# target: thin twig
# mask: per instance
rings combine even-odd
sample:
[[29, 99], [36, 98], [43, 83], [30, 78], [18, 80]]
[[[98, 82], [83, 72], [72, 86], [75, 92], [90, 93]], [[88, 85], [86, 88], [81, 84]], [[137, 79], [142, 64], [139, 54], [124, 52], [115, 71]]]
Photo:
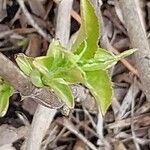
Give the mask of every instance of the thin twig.
[[81, 18], [79, 14], [75, 11], [72, 9], [71, 11], [71, 15], [80, 25], [81, 23]]
[[[138, 73], [137, 69], [135, 69], [126, 59], [122, 59], [120, 60], [125, 67], [135, 75], [138, 77], [139, 77], [139, 73]], [[119, 51], [112, 46], [110, 45], [112, 52], [117, 55], [118, 53], [119, 55]]]
[[2, 65], [0, 65], [0, 76], [7, 81], [11, 82], [10, 83], [15, 89], [16, 90], [20, 92], [25, 95], [30, 95], [34, 89], [34, 87], [27, 77], [21, 72], [19, 68], [18, 68], [5, 56], [1, 53], [0, 54], [0, 64], [4, 64]]
[[80, 119], [78, 119], [73, 116], [70, 117], [74, 120], [73, 121], [78, 125], [78, 128], [82, 127], [89, 132], [91, 132], [94, 136], [99, 137], [99, 135], [92, 129], [90, 129], [92, 128], [88, 126], [88, 122], [87, 124], [84, 122], [78, 120]]
[[22, 9], [22, 10], [26, 17], [29, 23], [36, 29], [38, 33], [48, 41], [52, 40], [51, 39], [51, 38], [45, 31], [41, 29], [39, 25], [35, 22], [31, 15], [28, 11], [24, 3], [24, 0], [17, 0], [18, 3]]
[[83, 108], [85, 114], [86, 114], [90, 121], [94, 129], [96, 129], [96, 124], [91, 116], [88, 111], [84, 106]]
[[[133, 95], [132, 93], [132, 98], [131, 109], [131, 129], [133, 140], [134, 143], [137, 150], [140, 150], [140, 147], [137, 141], [137, 139], [136, 135], [134, 131], [134, 111], [135, 101], [135, 97], [133, 97]], [[134, 87], [135, 86], [132, 87], [133, 89], [132, 88], [133, 92], [131, 92], [134, 93]], [[135, 78], [134, 81], [135, 83]], [[134, 83], [133, 82], [133, 84], [134, 84]]]
[[[113, 129], [118, 128], [122, 128], [127, 127], [131, 125], [131, 118], [126, 118], [128, 119], [119, 120], [112, 123], [106, 125], [106, 128]], [[150, 123], [150, 116], [149, 118], [150, 114], [150, 113], [146, 113], [148, 114], [144, 114], [137, 116], [134, 117], [134, 124], [139, 125], [137, 126], [142, 126], [140, 125], [145, 126], [146, 126], [150, 124], [149, 121]]]
[[98, 149], [94, 146], [96, 145], [94, 145], [83, 136], [76, 128], [68, 119], [65, 118], [61, 119], [61, 118], [57, 120], [58, 123], [64, 126], [73, 133], [79, 138], [93, 150], [97, 150]]
[[133, 83], [130, 87], [126, 95], [123, 100], [123, 101], [119, 109], [117, 116], [117, 120], [123, 119], [124, 118], [127, 111], [131, 106], [133, 99], [134, 97], [134, 100], [139, 92], [139, 88], [136, 83]]
[[33, 28], [15, 28], [17, 29], [9, 30], [8, 30], [0, 32], [0, 39], [7, 37], [9, 37], [14, 34], [18, 34], [16, 33], [21, 34], [26, 34], [35, 32], [37, 31]]
[[[75, 11], [72, 9], [71, 11], [71, 15], [80, 25], [81, 23], [81, 18], [79, 14]], [[57, 4], [59, 4], [61, 0], [52, 0]]]

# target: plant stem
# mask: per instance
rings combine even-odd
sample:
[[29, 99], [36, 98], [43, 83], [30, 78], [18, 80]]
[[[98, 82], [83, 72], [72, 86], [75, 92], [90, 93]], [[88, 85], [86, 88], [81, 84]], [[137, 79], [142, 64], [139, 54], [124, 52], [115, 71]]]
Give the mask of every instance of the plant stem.
[[[57, 111], [54, 109], [49, 109], [39, 105], [37, 108], [36, 112], [35, 112], [30, 131], [29, 136], [27, 143], [27, 150], [41, 150], [41, 144], [42, 140], [46, 133], [46, 132], [50, 125]], [[58, 10], [57, 24], [56, 31], [56, 38], [60, 40], [63, 45], [66, 46], [69, 40], [70, 30], [70, 12], [72, 8], [72, 6], [73, 0], [62, 0], [59, 5]], [[62, 16], [63, 13], [63, 18]], [[60, 18], [61, 15], [61, 20]], [[63, 28], [62, 26], [63, 24]]]
[[27, 150], [40, 150], [42, 140], [45, 135], [47, 130], [49, 127], [49, 126], [53, 120], [54, 117], [57, 111], [56, 109], [52, 109], [45, 107], [41, 105], [38, 105], [38, 106], [34, 115], [34, 117], [32, 121], [32, 123], [29, 134], [29, 137], [27, 141]]

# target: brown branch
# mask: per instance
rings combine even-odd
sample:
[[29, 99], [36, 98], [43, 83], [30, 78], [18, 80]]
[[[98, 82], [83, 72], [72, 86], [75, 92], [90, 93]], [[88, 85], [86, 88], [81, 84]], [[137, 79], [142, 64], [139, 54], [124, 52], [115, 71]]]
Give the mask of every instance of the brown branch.
[[21, 95], [29, 97], [33, 99], [39, 103], [50, 108], [61, 108], [63, 104], [54, 93], [49, 90], [50, 89], [44, 88], [36, 88], [31, 82], [28, 77], [24, 75], [16, 65], [5, 56], [1, 53], [0, 54], [0, 76], [7, 81], [13, 86], [15, 90], [21, 93]]
[[58, 38], [62, 44], [62, 45], [66, 47], [67, 46], [70, 35], [70, 12], [71, 14], [73, 0], [63, 0], [59, 3], [58, 8], [57, 20], [56, 29], [56, 38]]
[[133, 47], [138, 48], [138, 50], [134, 55], [134, 56], [141, 81], [143, 85], [144, 89], [146, 95], [148, 100], [150, 100], [150, 62], [150, 49], [146, 34], [145, 30], [143, 28], [138, 12], [137, 4], [136, 4], [135, 0], [119, 0], [119, 4], [120, 4], [125, 22], [125, 23], [128, 33], [132, 46]]
[[41, 143], [47, 131], [47, 130], [49, 127], [54, 118], [55, 115], [57, 111], [56, 109], [51, 109], [41, 106], [43, 105], [38, 105], [38, 106], [34, 115], [34, 118], [33, 118], [31, 126], [29, 131], [29, 135], [27, 141], [26, 149], [29, 150], [40, 150], [41, 148]]
[[0, 54], [0, 76], [6, 80], [10, 82], [10, 83], [15, 89], [16, 90], [23, 94], [24, 95], [31, 95], [31, 94], [34, 89], [33, 85], [31, 83], [27, 77], [11, 62], [8, 58], [1, 53]]
[[24, 0], [17, 0], [18, 3], [22, 9], [22, 10], [26, 17], [29, 23], [36, 29], [38, 33], [48, 41], [50, 41], [51, 37], [42, 29], [40, 27], [34, 20], [31, 15], [28, 11], [26, 7], [25, 8]]
[[[34, 115], [34, 116], [31, 127], [29, 135], [27, 142], [27, 149], [30, 150], [40, 150], [42, 140], [46, 133], [57, 111], [53, 109], [48, 109], [40, 105], [39, 105]], [[56, 34], [56, 38], [59, 38], [63, 45], [66, 46], [67, 42], [68, 43], [70, 32], [70, 11], [72, 7], [73, 0], [62, 0], [60, 4], [59, 2], [58, 11], [57, 25]], [[60, 19], [58, 18], [60, 18], [63, 13], [63, 17]], [[63, 28], [62, 26], [63, 24]]]

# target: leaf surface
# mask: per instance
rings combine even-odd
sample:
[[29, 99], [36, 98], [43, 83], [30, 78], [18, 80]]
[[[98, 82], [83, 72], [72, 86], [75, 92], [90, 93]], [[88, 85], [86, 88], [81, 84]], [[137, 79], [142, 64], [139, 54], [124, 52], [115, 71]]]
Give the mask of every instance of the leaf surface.
[[76, 55], [77, 53], [79, 56], [82, 52], [81, 59], [86, 59], [93, 58], [96, 51], [98, 47], [99, 31], [99, 22], [95, 12], [95, 10], [93, 6], [90, 1], [91, 0], [82, 0], [80, 1], [81, 11], [81, 18], [82, 22], [79, 30], [79, 34], [75, 42], [72, 47], [72, 49]]
[[36, 87], [43, 87], [44, 85], [42, 81], [42, 75], [37, 69], [33, 69], [30, 75], [31, 81]]
[[92, 71], [86, 72], [86, 82], [85, 84], [90, 91], [92, 93], [96, 100], [98, 104], [99, 108], [103, 114], [105, 114], [112, 101], [112, 84], [109, 77], [107, 72], [103, 70], [95, 70], [97, 71]]
[[120, 54], [116, 55], [115, 55], [111, 52], [108, 51], [104, 49], [99, 48], [96, 53], [94, 57], [94, 58], [88, 60], [80, 61], [79, 65], [80, 65], [81, 68], [85, 71], [92, 71], [101, 69], [104, 70], [108, 69], [114, 65], [120, 60], [125, 57], [126, 57], [130, 55], [136, 51], [136, 49], [134, 49], [128, 50]]
[[3, 81], [4, 82], [0, 84], [0, 90], [1, 88], [0, 93], [0, 117], [2, 117], [6, 114], [9, 104], [9, 99], [10, 97], [13, 93], [13, 89], [7, 82]]
[[21, 53], [17, 55], [16, 61], [20, 69], [28, 76], [29, 76], [33, 68], [33, 67], [32, 63], [33, 59], [34, 58], [28, 57], [22, 53]]
[[42, 57], [38, 57], [34, 59], [33, 63], [34, 67], [38, 70], [44, 75], [48, 77], [51, 77], [52, 75], [51, 67], [53, 63], [54, 59], [53, 57], [45, 56], [40, 56]]
[[46, 83], [44, 84], [47, 85], [51, 87], [54, 91], [60, 98], [70, 109], [74, 108], [74, 99], [71, 89], [67, 83], [62, 78], [59, 78], [55, 79], [49, 81], [47, 78], [47, 82], [45, 79]]

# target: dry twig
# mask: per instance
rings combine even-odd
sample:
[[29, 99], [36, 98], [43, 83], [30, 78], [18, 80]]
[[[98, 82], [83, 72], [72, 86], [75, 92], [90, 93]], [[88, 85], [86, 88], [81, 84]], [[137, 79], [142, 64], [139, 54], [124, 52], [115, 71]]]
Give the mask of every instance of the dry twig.
[[[140, 147], [137, 140], [136, 133], [134, 131], [134, 126], [135, 128], [134, 123], [134, 114], [135, 100], [135, 96], [134, 98], [132, 94], [131, 98], [132, 96], [131, 110], [131, 129], [134, 145], [135, 143], [136, 150], [140, 150]], [[133, 87], [133, 93], [135, 93], [134, 90], [135, 90], [133, 85], [132, 89]], [[134, 85], [135, 82], [135, 78], [133, 83]]]
[[[28, 150], [40, 150], [42, 140], [53, 119], [57, 111], [53, 109], [49, 109], [44, 107], [40, 105], [39, 105], [35, 113], [32, 123], [31, 131], [29, 137], [27, 147]], [[61, 19], [57, 19], [56, 37], [57, 39], [58, 37], [65, 47], [69, 39], [70, 29], [70, 11], [72, 7], [72, 2], [69, 0], [62, 0], [62, 1], [59, 5], [58, 16], [59, 18], [62, 14], [62, 11], [64, 15]], [[63, 28], [61, 28], [61, 27], [63, 23]], [[69, 4], [69, 5], [66, 4], [70, 3]], [[67, 7], [62, 7], [65, 6]], [[42, 123], [41, 121], [42, 118]]]
[[82, 135], [70, 121], [65, 118], [61, 119], [61, 118], [57, 120], [58, 123], [64, 126], [77, 136], [79, 138], [93, 150], [97, 150], [97, 148], [89, 141]]
[[25, 8], [24, 0], [17, 0], [19, 4], [22, 9], [23, 12], [27, 18], [28, 22], [36, 29], [38, 33], [48, 41], [50, 41], [51, 37], [44, 31], [40, 28], [40, 27], [34, 20], [31, 15], [28, 11], [26, 7]]
[[132, 46], [133, 47], [138, 48], [138, 51], [134, 54], [136, 63], [140, 78], [142, 82], [147, 99], [150, 100], [150, 64], [149, 66], [150, 60], [150, 47], [147, 38], [145, 30], [143, 28], [138, 12], [136, 2], [135, 0], [119, 0], [119, 4], [120, 4], [125, 22], [125, 27], [126, 25], [127, 29]]

